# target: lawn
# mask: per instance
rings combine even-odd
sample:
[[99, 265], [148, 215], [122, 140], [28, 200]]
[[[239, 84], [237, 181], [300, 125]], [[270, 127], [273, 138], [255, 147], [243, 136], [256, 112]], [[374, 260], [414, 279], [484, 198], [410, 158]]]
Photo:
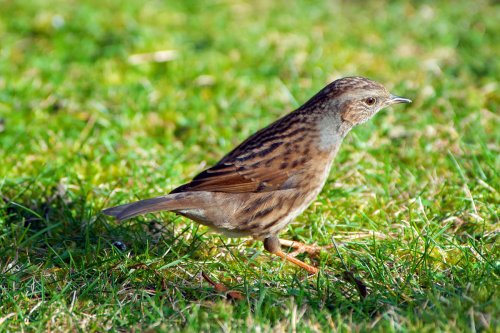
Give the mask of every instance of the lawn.
[[[500, 121], [500, 6], [493, 1], [387, 1], [170, 1], [0, 1], [0, 331], [246, 331], [257, 332], [446, 331], [499, 332]], [[164, 194], [209, 166], [253, 132], [302, 104], [328, 82], [348, 75], [362, 75], [383, 83], [394, 93], [413, 99], [413, 104], [386, 109], [348, 135], [334, 163], [328, 182], [315, 203], [280, 236], [310, 244], [335, 245], [314, 258], [303, 254], [298, 257], [322, 269], [315, 277], [266, 253], [261, 243], [222, 237], [186, 219], [169, 213], [147, 215], [121, 224], [99, 213], [105, 207]], [[202, 279], [202, 273], [243, 296], [239, 301]]]

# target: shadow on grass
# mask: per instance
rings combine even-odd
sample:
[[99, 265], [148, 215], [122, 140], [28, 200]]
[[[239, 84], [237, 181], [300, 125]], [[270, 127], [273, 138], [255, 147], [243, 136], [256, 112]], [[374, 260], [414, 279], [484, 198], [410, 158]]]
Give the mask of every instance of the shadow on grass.
[[[99, 214], [87, 195], [72, 195], [56, 186], [50, 195], [37, 199], [3, 198], [4, 206], [0, 211], [3, 221], [0, 226], [1, 286], [28, 289], [29, 284], [39, 286], [29, 292], [31, 298], [64, 299], [69, 302], [78, 294], [78, 301], [90, 301], [97, 303], [129, 304], [134, 309], [143, 301], [156, 303], [172, 310], [195, 302], [204, 304], [209, 308], [218, 301], [227, 300], [228, 291], [220, 292], [201, 279], [201, 272], [208, 273], [211, 278], [228, 286], [229, 291], [236, 290], [244, 296], [242, 301], [232, 303], [238, 311], [264, 315], [272, 321], [279, 322], [281, 307], [274, 306], [292, 300], [299, 306], [316, 311], [335, 313], [352, 314], [354, 319], [370, 319], [378, 316], [392, 306], [398, 306], [400, 310], [426, 304], [430, 299], [422, 287], [402, 284], [397, 287], [381, 277], [365, 271], [349, 272], [332, 258], [327, 259], [329, 266], [320, 275], [311, 277], [286, 265], [278, 269], [267, 259], [261, 264], [249, 256], [242, 252], [239, 246], [232, 246], [221, 240], [218, 245], [211, 245], [195, 223], [176, 223], [185, 220], [168, 215], [168, 222], [160, 223], [156, 220], [139, 219], [122, 225]], [[14, 297], [1, 301], [14, 304]]]

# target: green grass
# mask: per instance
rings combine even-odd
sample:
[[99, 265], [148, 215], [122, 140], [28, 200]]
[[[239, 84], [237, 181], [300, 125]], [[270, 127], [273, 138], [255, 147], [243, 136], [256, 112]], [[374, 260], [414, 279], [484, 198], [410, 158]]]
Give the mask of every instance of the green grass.
[[[144, 330], [292, 332], [313, 331], [499, 331], [499, 307], [500, 105], [500, 6], [489, 1], [421, 2], [366, 2], [197, 1], [21, 1], [0, 0], [0, 217], [0, 331], [140, 331]], [[165, 193], [210, 165], [251, 133], [300, 105], [332, 79], [355, 74], [370, 77], [387, 85], [394, 93], [414, 99], [411, 105], [383, 111], [370, 122], [355, 129], [344, 142], [327, 183], [318, 200], [281, 235], [285, 238], [323, 245], [337, 244], [338, 250], [324, 251], [319, 258], [299, 257], [322, 268], [322, 273], [313, 277], [265, 253], [261, 245], [208, 233], [206, 228], [171, 214], [150, 215], [120, 224], [98, 213], [105, 207]], [[129, 55], [175, 49], [177, 58], [161, 63], [130, 64]], [[201, 272], [246, 296], [242, 302], [229, 301], [201, 278]], [[346, 271], [367, 286], [368, 297], [362, 298]], [[112, 245], [117, 240], [127, 245], [124, 252]]]

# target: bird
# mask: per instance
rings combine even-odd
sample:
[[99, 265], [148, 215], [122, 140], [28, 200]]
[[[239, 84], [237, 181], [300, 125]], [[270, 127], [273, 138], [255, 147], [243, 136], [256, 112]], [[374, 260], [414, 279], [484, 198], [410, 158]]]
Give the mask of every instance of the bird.
[[121, 221], [148, 213], [169, 211], [188, 218], [228, 237], [250, 237], [263, 243], [265, 250], [303, 268], [310, 274], [315, 274], [320, 270], [282, 251], [279, 233], [312, 203], [325, 185], [334, 159], [344, 138], [354, 127], [367, 121], [383, 108], [397, 103], [411, 103], [410, 99], [391, 94], [382, 84], [364, 77], [355, 76], [338, 79], [328, 84], [300, 107], [253, 134], [222, 158], [219, 162], [195, 176], [191, 181], [176, 188], [166, 195], [104, 209], [103, 213]]

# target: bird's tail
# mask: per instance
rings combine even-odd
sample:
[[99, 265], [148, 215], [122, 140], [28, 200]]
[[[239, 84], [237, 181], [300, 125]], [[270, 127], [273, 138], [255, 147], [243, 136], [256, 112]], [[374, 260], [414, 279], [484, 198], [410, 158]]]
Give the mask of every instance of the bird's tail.
[[189, 206], [193, 204], [193, 200], [191, 199], [185, 198], [185, 194], [178, 193], [180, 194], [172, 194], [139, 201], [105, 209], [102, 212], [107, 215], [115, 217], [121, 221], [132, 218], [139, 215], [166, 210], [170, 211], [175, 210], [190, 208]]

